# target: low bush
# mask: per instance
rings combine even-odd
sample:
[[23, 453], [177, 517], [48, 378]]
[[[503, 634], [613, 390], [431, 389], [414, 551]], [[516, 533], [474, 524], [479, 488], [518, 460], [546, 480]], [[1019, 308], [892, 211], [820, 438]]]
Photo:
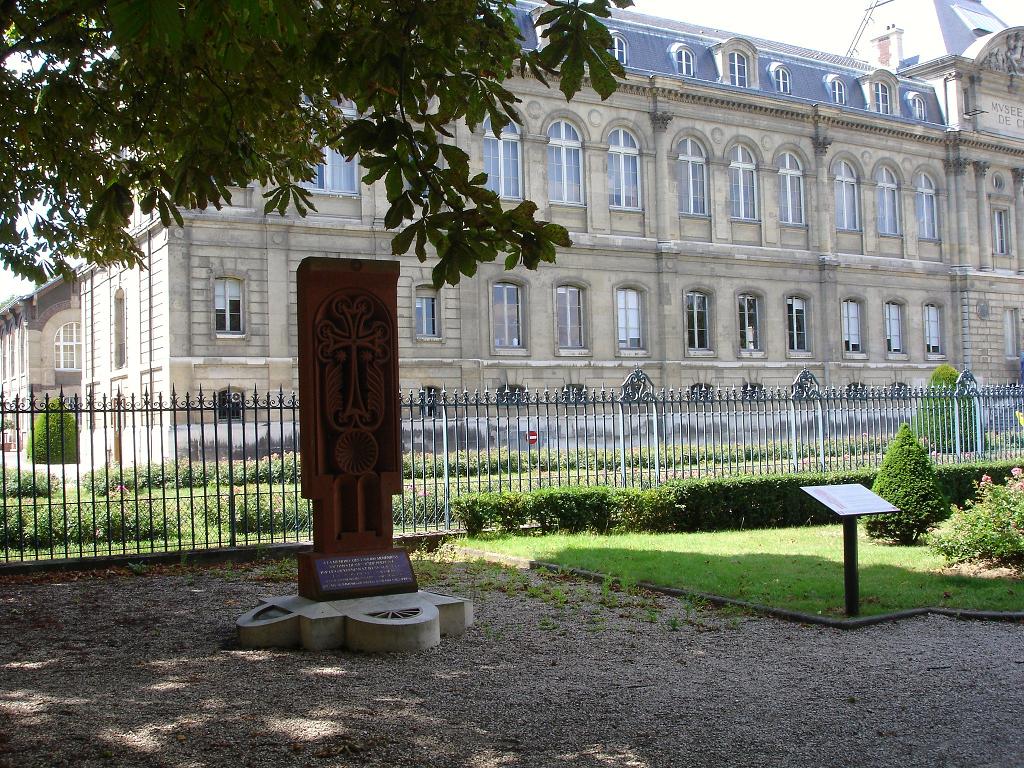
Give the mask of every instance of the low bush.
[[3, 472], [0, 490], [0, 496], [5, 499], [28, 498], [48, 497], [51, 493], [52, 479], [47, 473], [38, 471], [18, 471], [14, 469], [8, 469]]
[[35, 417], [28, 440], [28, 455], [34, 464], [75, 464], [79, 461], [78, 427], [75, 415], [64, 410], [63, 403], [59, 400], [49, 402], [48, 410]]
[[[684, 532], [786, 527], [837, 522], [836, 516], [801, 490], [802, 486], [858, 483], [871, 488], [877, 474], [872, 469], [837, 473], [801, 473], [680, 480], [649, 489], [614, 489], [603, 487], [567, 486], [522, 493], [515, 492], [468, 494], [451, 499], [452, 516], [472, 535], [485, 531], [520, 532], [524, 525], [536, 524], [544, 532], [556, 530], [606, 532], [610, 530], [637, 532]], [[939, 467], [936, 472], [940, 489], [949, 500], [961, 504], [973, 495], [973, 483], [985, 475], [1006, 477], [1015, 466], [1013, 461], [994, 464], [966, 464]]]
[[1017, 566], [1024, 566], [1024, 471], [1016, 467], [1007, 483], [995, 482], [986, 474], [977, 485], [977, 497], [966, 502], [963, 508], [956, 508], [947, 529], [940, 534], [932, 537], [931, 546], [950, 563], [969, 561], [990, 561]]
[[869, 536], [906, 545], [912, 544], [950, 514], [950, 505], [939, 484], [935, 469], [926, 451], [906, 423], [900, 429], [887, 450], [872, 487], [874, 492], [899, 509], [897, 513], [867, 516], [864, 527]]

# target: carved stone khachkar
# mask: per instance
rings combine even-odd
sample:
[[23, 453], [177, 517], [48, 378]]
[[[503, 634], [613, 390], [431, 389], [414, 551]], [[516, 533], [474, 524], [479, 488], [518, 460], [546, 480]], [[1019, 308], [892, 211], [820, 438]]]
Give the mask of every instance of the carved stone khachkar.
[[303, 646], [308, 649], [345, 647], [366, 651], [418, 650], [438, 644], [441, 634], [461, 634], [472, 621], [472, 605], [467, 600], [419, 591], [408, 553], [393, 546], [392, 496], [401, 492], [401, 451], [398, 403], [397, 285], [400, 265], [396, 262], [306, 258], [297, 271], [298, 355], [303, 496], [312, 500], [314, 551], [299, 554], [299, 595], [262, 599], [261, 605], [237, 619], [240, 642], [247, 647]]

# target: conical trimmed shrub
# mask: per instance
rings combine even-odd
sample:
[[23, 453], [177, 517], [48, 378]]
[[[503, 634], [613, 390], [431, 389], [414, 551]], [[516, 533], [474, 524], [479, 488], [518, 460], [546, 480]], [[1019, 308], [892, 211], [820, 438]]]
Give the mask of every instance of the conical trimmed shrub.
[[867, 516], [865, 525], [868, 535], [874, 538], [890, 540], [900, 544], [913, 544], [924, 534], [949, 515], [950, 507], [939, 486], [936, 473], [928, 454], [908, 425], [904, 424], [888, 447], [872, 488], [874, 492], [901, 510], [898, 514]]

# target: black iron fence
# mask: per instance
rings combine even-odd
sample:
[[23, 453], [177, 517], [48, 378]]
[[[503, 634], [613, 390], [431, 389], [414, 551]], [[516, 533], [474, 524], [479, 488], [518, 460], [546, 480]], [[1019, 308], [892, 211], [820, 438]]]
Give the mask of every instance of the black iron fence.
[[[658, 390], [639, 369], [619, 389], [481, 393], [424, 391], [401, 394], [404, 488], [392, 501], [396, 532], [451, 529], [451, 500], [460, 494], [578, 484], [653, 486], [670, 479], [757, 473], [847, 469], [878, 466], [888, 442], [903, 423], [910, 423], [939, 463], [1024, 456], [1024, 389], [1018, 386], [978, 387], [970, 373], [963, 373], [955, 388], [822, 388], [809, 372], [803, 372], [789, 389], [722, 390], [699, 387], [684, 391]], [[230, 392], [207, 396], [63, 398], [41, 400], [0, 397], [3, 443], [0, 455], [0, 562], [306, 541], [311, 537], [310, 505], [301, 495], [298, 404], [296, 395]]]

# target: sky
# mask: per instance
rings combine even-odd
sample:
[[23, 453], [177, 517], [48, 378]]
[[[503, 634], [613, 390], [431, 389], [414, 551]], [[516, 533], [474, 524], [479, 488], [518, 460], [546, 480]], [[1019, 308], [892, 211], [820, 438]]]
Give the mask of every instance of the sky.
[[[657, 16], [706, 25], [742, 34], [786, 42], [814, 49], [845, 55], [868, 5], [868, 0], [723, 0], [717, 2], [701, 2], [697, 0], [634, 0], [634, 10]], [[1024, 25], [1024, 2], [1020, 0], [985, 0], [986, 7], [1010, 26]], [[32, 285], [3, 270], [0, 274], [0, 301], [14, 293], [31, 291]]]

